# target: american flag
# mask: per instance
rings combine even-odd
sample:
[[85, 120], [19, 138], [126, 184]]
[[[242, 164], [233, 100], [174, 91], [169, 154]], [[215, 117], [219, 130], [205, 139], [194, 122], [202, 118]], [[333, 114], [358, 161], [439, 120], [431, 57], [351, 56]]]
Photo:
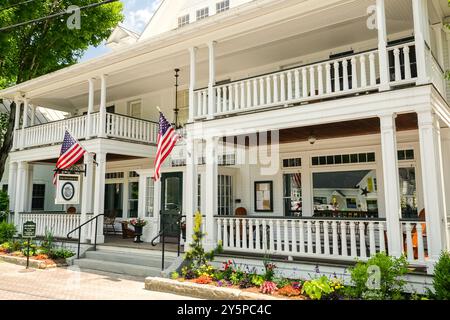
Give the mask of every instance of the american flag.
[[63, 143], [61, 147], [60, 157], [59, 158], [56, 165], [56, 169], [53, 180], [53, 183], [56, 184], [56, 180], [57, 174], [59, 170], [63, 170], [68, 168], [74, 165], [86, 152], [86, 151], [79, 143], [76, 139], [72, 137], [66, 129], [65, 133]]
[[154, 164], [155, 168], [155, 172], [153, 177], [154, 181], [158, 181], [160, 178], [160, 171], [161, 167], [165, 160], [171, 152], [178, 141], [181, 137], [167, 120], [164, 116], [162, 112], [160, 112], [159, 127], [159, 131], [157, 143], [157, 151], [155, 160]]
[[300, 189], [301, 187], [301, 173], [294, 173], [293, 176], [294, 187]]

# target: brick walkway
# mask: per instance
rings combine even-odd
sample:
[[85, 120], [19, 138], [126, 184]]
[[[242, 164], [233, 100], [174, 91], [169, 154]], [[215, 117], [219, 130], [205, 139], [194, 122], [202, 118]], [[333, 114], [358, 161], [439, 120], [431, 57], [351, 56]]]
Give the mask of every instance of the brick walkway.
[[95, 271], [80, 271], [73, 268], [61, 268], [45, 270], [37, 270], [25, 271], [24, 267], [8, 263], [0, 262], [0, 300], [29, 299], [61, 300], [65, 299], [74, 300], [180, 300], [192, 299], [187, 297], [164, 293], [148, 291], [144, 289], [144, 283], [143, 279], [114, 274]]

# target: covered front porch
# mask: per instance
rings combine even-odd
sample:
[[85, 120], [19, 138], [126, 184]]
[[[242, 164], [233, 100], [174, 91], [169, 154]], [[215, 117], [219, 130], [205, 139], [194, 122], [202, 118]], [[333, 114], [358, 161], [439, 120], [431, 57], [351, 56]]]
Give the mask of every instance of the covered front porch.
[[[439, 116], [437, 110], [417, 109], [411, 100], [403, 107], [396, 106], [400, 112], [389, 112], [390, 105], [398, 103], [392, 95], [410, 95], [415, 88], [395, 93], [382, 93], [374, 95], [375, 103], [369, 99], [362, 101], [361, 108], [352, 103], [353, 113], [344, 108], [341, 113], [334, 113], [340, 103], [319, 104], [266, 112], [263, 117], [260, 113], [238, 116], [233, 124], [227, 123], [227, 130], [222, 125], [222, 119], [192, 125], [188, 130], [186, 180], [188, 190], [200, 190], [200, 196], [195, 192], [186, 199], [187, 228], [189, 237], [190, 214], [199, 209], [205, 215], [206, 247], [213, 248], [220, 242], [227, 253], [281, 256], [291, 260], [295, 258], [324, 260], [334, 262], [368, 258], [376, 252], [385, 252], [394, 256], [405, 255], [412, 266], [430, 270], [442, 250], [447, 247], [447, 210], [445, 204], [449, 196], [444, 187], [448, 187], [448, 166], [441, 160], [449, 151], [449, 127]], [[233, 154], [233, 161], [225, 165], [219, 165], [217, 154]], [[205, 150], [205, 163], [198, 163], [198, 155]], [[415, 91], [415, 98], [421, 94]]]

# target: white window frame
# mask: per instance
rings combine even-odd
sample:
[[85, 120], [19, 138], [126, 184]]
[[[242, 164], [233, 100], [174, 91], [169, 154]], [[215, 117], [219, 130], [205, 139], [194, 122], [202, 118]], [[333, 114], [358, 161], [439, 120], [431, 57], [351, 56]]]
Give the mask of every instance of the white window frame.
[[222, 0], [224, 1], [216, 2], [216, 14], [221, 13], [230, 9], [230, 0]]
[[189, 24], [190, 22], [190, 15], [188, 14], [184, 14], [186, 15], [179, 16], [178, 19], [178, 28], [180, 28], [184, 26]]
[[[142, 100], [132, 100], [134, 101], [129, 101], [127, 104], [127, 115], [134, 118], [142, 118]], [[134, 116], [132, 112], [133, 110], [133, 106], [135, 105], [139, 105], [139, 116]]]
[[208, 17], [209, 17], [209, 7], [206, 7], [196, 10], [196, 21], [202, 20]]

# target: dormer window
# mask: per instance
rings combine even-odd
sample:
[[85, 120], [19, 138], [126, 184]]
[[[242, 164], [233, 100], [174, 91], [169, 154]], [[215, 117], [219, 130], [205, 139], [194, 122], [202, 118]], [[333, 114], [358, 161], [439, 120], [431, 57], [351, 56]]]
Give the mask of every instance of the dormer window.
[[209, 15], [209, 7], [205, 7], [205, 8], [200, 9], [196, 11], [196, 15], [197, 21], [200, 20], [207, 18]]
[[186, 14], [186, 15], [179, 17], [178, 18], [178, 28], [182, 27], [188, 24], [189, 24], [190, 17], [189, 14]]
[[220, 13], [226, 11], [230, 8], [230, 2], [229, 0], [226, 0], [216, 3], [216, 13]]

